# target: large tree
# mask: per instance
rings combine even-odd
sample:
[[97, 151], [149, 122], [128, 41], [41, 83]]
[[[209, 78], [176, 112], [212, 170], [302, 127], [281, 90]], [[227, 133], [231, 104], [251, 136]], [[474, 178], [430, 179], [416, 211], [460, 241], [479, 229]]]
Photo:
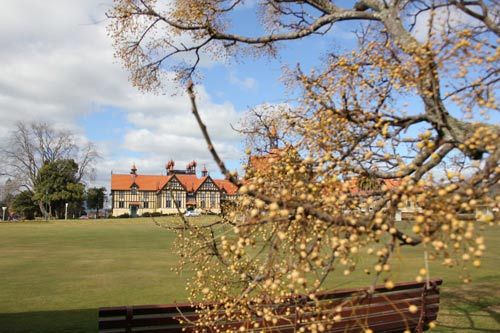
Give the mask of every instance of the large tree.
[[79, 179], [79, 167], [77, 163], [70, 159], [63, 159], [45, 163], [38, 172], [34, 187], [34, 194], [33, 198], [48, 208], [47, 213], [52, 215], [57, 218], [61, 218], [65, 216], [65, 207], [66, 203], [79, 206], [80, 207], [84, 199], [84, 186]]
[[[201, 313], [199, 325], [215, 325], [220, 315], [250, 321], [262, 316], [267, 320], [280, 320], [279, 310], [256, 306], [268, 302], [277, 302], [294, 293], [303, 293], [312, 297], [325, 286], [333, 272], [340, 269], [347, 275], [360, 269], [372, 274], [374, 283], [383, 279], [390, 288], [396, 275], [391, 272], [393, 253], [406, 246], [418, 247], [429, 260], [439, 260], [446, 266], [478, 267], [485, 248], [480, 232], [480, 222], [489, 222], [490, 217], [482, 216], [477, 223], [462, 220], [462, 212], [473, 212], [480, 201], [498, 206], [498, 198], [492, 199], [485, 194], [500, 180], [500, 131], [498, 126], [499, 38], [499, 6], [496, 1], [364, 0], [353, 2], [322, 0], [260, 0], [257, 6], [262, 18], [262, 35], [236, 33], [231, 18], [245, 0], [177, 0], [166, 5], [152, 0], [117, 0], [109, 16], [113, 19], [110, 28], [118, 55], [130, 72], [132, 84], [146, 91], [162, 91], [169, 70], [176, 71], [181, 83], [191, 79], [196, 71], [201, 55], [239, 57], [247, 51], [274, 56], [279, 50], [278, 46], [315, 35], [336, 41], [329, 29], [340, 22], [349, 21], [360, 26], [353, 35], [358, 45], [344, 52], [333, 51], [321, 55], [322, 61], [308, 74], [300, 66], [285, 73], [302, 95], [281, 117], [288, 124], [270, 132], [272, 123], [263, 124], [262, 132], [249, 128], [250, 133], [267, 135], [269, 139], [279, 137], [280, 149], [270, 154], [265, 168], [248, 166], [244, 185], [226, 169], [210, 141], [209, 133], [198, 113], [193, 86], [189, 85], [193, 113], [222, 172], [239, 187], [241, 195], [237, 209], [221, 221], [221, 228], [232, 227], [236, 237], [231, 237], [185, 223], [192, 232], [181, 234], [190, 240], [180, 244], [182, 257], [195, 265], [196, 274], [190, 286], [193, 298], [224, 303], [222, 311], [216, 306]], [[419, 207], [409, 228], [396, 219], [396, 211], [410, 200]], [[416, 271], [420, 279], [426, 278], [427, 270]], [[358, 182], [370, 191], [359, 191], [354, 184]], [[267, 149], [251, 146], [250, 154]], [[368, 253], [364, 261], [359, 260], [359, 253]], [[306, 328], [313, 330], [319, 326], [313, 322]]]
[[[15, 126], [6, 140], [0, 146], [0, 153], [2, 157], [3, 164], [0, 175], [11, 177], [18, 186], [29, 191], [34, 192], [34, 185], [41, 169], [45, 164], [64, 159], [72, 159], [77, 162], [78, 168], [76, 175], [77, 183], [92, 176], [94, 171], [93, 165], [98, 156], [96, 149], [93, 143], [89, 142], [79, 142], [77, 136], [69, 130], [58, 130], [48, 123], [42, 122], [19, 122]], [[40, 209], [45, 215], [45, 209], [42, 201], [38, 201]]]

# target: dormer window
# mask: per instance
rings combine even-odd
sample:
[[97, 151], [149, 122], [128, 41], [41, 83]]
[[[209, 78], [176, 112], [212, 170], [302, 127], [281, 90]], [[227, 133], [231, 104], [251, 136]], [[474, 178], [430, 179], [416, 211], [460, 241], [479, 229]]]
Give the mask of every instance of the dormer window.
[[133, 186], [132, 186], [131, 190], [131, 194], [134, 195], [138, 194], [137, 193], [137, 186], [135, 185]]

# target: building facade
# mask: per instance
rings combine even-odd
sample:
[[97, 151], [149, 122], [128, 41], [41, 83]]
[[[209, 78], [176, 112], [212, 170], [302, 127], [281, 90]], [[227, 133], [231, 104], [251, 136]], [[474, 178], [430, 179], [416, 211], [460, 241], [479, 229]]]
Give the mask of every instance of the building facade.
[[221, 213], [221, 201], [234, 199], [237, 194], [237, 187], [227, 180], [223, 179], [212, 179], [204, 166], [201, 177], [197, 177], [195, 160], [188, 164], [185, 170], [174, 170], [175, 162], [169, 161], [166, 166], [166, 175], [143, 175], [138, 173], [136, 166], [132, 166], [130, 174], [111, 174], [112, 216], [119, 216], [125, 214], [132, 216], [140, 216], [147, 213], [173, 214], [195, 209], [205, 213]]

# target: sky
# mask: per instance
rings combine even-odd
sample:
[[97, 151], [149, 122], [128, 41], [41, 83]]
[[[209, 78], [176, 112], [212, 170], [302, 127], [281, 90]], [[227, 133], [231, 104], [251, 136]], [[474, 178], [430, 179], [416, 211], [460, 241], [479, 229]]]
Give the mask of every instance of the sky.
[[[0, 63], [0, 140], [8, 135], [10, 129], [19, 121], [47, 121], [57, 128], [69, 129], [77, 134], [80, 142], [91, 141], [95, 143], [101, 156], [96, 165], [96, 177], [89, 185], [110, 187], [110, 172], [121, 173], [129, 172], [132, 164], [136, 164], [139, 174], [159, 174], [165, 171], [165, 163], [170, 159], [175, 159], [177, 168], [182, 168], [194, 158], [200, 166], [205, 164], [213, 177], [221, 176], [212, 160], [190, 110], [189, 99], [175, 83], [169, 83], [166, 94], [156, 95], [139, 92], [128, 80], [128, 74], [114, 56], [111, 39], [107, 35], [106, 27], [108, 23], [105, 14], [112, 4], [111, 0], [18, 0], [3, 2], [0, 14]], [[236, 125], [245, 111], [262, 104], [287, 102], [290, 97], [282, 80], [283, 65], [294, 67], [299, 62], [308, 70], [331, 50], [345, 50], [354, 44], [353, 26], [339, 23], [328, 33], [331, 38], [313, 37], [287, 44], [276, 59], [239, 57], [232, 62], [203, 59], [200, 69], [203, 79], [197, 88], [199, 108], [219, 152], [226, 161], [230, 169], [240, 169], [244, 159], [242, 137], [230, 127]], [[236, 31], [257, 35], [260, 31], [255, 23], [254, 0], [249, 0], [244, 8], [239, 9], [234, 16]]]
[[[110, 8], [112, 0], [52, 0], [48, 1], [18, 0], [3, 3], [0, 13], [0, 63], [0, 138], [5, 138], [17, 121], [45, 121], [57, 128], [69, 129], [77, 134], [80, 142], [91, 141], [95, 143], [101, 156], [96, 165], [96, 178], [89, 184], [109, 187], [110, 173], [128, 172], [134, 162], [140, 173], [158, 174], [165, 171], [164, 166], [169, 159], [175, 159], [177, 168], [183, 168], [186, 163], [194, 159], [201, 166], [205, 163], [212, 176], [221, 176], [210, 156], [190, 110], [189, 100], [175, 83], [171, 83], [164, 95], [144, 94], [133, 87], [128, 80], [128, 74], [113, 55], [112, 40], [107, 36], [105, 12]], [[299, 60], [307, 65], [328, 47], [322, 39], [313, 39], [298, 42], [283, 51], [278, 59], [264, 59], [242, 58], [235, 62], [204, 60], [200, 69], [203, 76], [201, 85], [197, 87], [199, 108], [213, 138], [216, 147], [231, 169], [240, 169], [244, 158], [241, 136], [230, 127], [236, 125], [244, 112], [263, 103], [279, 103], [287, 100], [281, 76], [283, 64], [295, 65]], [[238, 29], [258, 33], [255, 27], [253, 1], [249, 3], [235, 14]], [[347, 34], [338, 27], [339, 36]]]

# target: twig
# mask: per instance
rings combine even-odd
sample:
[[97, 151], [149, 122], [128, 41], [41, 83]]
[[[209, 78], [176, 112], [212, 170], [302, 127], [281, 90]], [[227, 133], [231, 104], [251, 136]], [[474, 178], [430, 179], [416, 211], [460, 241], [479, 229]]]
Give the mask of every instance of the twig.
[[200, 116], [196, 103], [195, 94], [193, 88], [194, 84], [191, 80], [188, 84], [187, 91], [191, 101], [192, 111], [201, 130], [210, 152], [213, 158], [219, 167], [220, 170], [225, 176], [232, 183], [238, 187], [242, 186], [239, 181], [226, 167], [224, 163], [218, 154], [214, 147], [210, 137], [206, 126], [203, 122]]

